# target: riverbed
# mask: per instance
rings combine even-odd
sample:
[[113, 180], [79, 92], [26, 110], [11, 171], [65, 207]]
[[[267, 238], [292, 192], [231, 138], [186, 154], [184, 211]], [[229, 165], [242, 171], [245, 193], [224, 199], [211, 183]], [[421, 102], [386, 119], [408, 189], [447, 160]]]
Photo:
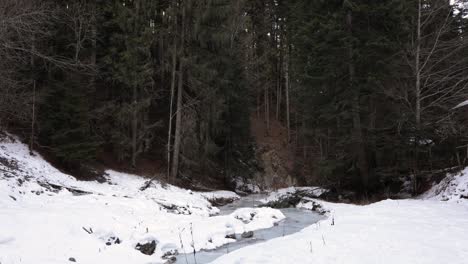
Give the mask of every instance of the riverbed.
[[[308, 210], [293, 208], [280, 209], [286, 218], [273, 227], [255, 231], [253, 237], [249, 238], [242, 238], [240, 234], [236, 235], [236, 241], [212, 250], [204, 250], [200, 251], [195, 254], [182, 254], [177, 256], [176, 264], [204, 264], [209, 263], [222, 256], [238, 249], [261, 243], [279, 237], [281, 237], [293, 234], [321, 220], [324, 216]], [[238, 209], [243, 208], [256, 207], [261, 205], [261, 199], [265, 198], [266, 194], [255, 194], [246, 196], [229, 204], [220, 207], [220, 214], [225, 215], [229, 214]]]

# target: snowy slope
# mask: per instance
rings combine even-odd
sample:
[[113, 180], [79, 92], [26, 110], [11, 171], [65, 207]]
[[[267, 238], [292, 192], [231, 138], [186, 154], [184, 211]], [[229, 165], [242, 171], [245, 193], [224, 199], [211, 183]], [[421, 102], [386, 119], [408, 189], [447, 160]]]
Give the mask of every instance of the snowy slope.
[[217, 264], [263, 263], [268, 264], [298, 263], [313, 264], [394, 264], [398, 263], [419, 264], [438, 264], [442, 263], [461, 264], [468, 264], [468, 203], [446, 203], [438, 201], [422, 200], [403, 200], [399, 201], [387, 200], [375, 204], [364, 206], [324, 203], [325, 207], [331, 210], [328, 218], [295, 234], [241, 249], [225, 255], [213, 262]]
[[449, 201], [454, 201], [461, 202], [468, 201], [468, 168], [463, 169], [460, 173], [450, 174], [439, 183], [434, 186], [426, 193], [421, 197], [423, 198], [436, 200]]
[[[0, 146], [0, 264], [19, 263], [71, 263], [68, 259], [73, 258], [78, 263], [164, 263], [162, 256], [168, 252], [180, 252], [214, 248], [233, 240], [225, 235], [270, 227], [285, 217], [280, 211], [269, 208], [238, 210], [229, 215], [212, 216], [220, 211], [211, 205], [207, 199], [214, 198], [235, 199], [236, 194], [229, 192], [198, 193], [168, 185], [164, 186], [156, 182], [144, 191], [138, 190], [146, 181], [138, 176], [107, 170], [106, 183], [78, 181], [54, 168], [38, 154], [30, 156], [27, 147], [12, 137], [1, 139]], [[151, 256], [145, 255], [135, 249], [138, 243], [142, 244], [154, 240], [157, 244], [155, 253]]]

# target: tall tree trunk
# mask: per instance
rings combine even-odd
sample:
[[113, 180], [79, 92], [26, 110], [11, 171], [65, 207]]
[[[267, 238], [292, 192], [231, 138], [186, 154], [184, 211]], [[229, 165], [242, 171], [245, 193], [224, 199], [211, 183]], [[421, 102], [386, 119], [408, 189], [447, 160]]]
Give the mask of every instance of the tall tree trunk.
[[[137, 145], [138, 131], [138, 120], [137, 122], [138, 115], [137, 111], [138, 103], [138, 87], [136, 83], [134, 83], [132, 89], [132, 120], [131, 124], [132, 136], [132, 155], [131, 166], [136, 169], [136, 163], [138, 147]], [[138, 15], [140, 10], [140, 1], [135, 1], [136, 14]], [[135, 19], [135, 24], [133, 30], [135, 34], [136, 34], [138, 26], [137, 22]]]
[[257, 105], [256, 109], [257, 115], [257, 117], [260, 121], [261, 113], [261, 92], [256, 92], [256, 99]]
[[421, 35], [421, 30], [422, 4], [422, 0], [418, 0], [418, 15], [417, 19], [416, 40], [415, 63], [414, 67], [415, 71], [415, 118], [416, 134], [414, 139], [413, 168], [412, 182], [413, 188], [413, 193], [416, 194], [418, 185], [416, 176], [418, 169], [419, 150], [418, 149], [419, 135], [421, 127], [421, 62], [421, 42], [422, 40]]
[[281, 93], [280, 88], [280, 77], [279, 75], [281, 74], [279, 70], [279, 68], [277, 65], [278, 71], [277, 69], [276, 84], [276, 120], [279, 120], [280, 104], [280, 97]]
[[170, 90], [171, 88], [170, 103], [169, 120], [168, 129], [167, 152], [167, 176], [168, 180], [171, 176], [171, 151], [172, 129], [173, 109], [173, 105], [175, 90], [176, 77], [177, 57], [177, 38], [175, 33], [177, 24], [177, 15], [175, 11], [176, 9], [176, 1], [174, 1], [173, 8], [173, 17], [174, 15], [173, 30], [174, 34], [173, 45], [172, 64], [171, 81]]
[[182, 106], [183, 84], [184, 58], [184, 53], [185, 31], [185, 6], [186, 5], [182, 4], [182, 10], [181, 33], [180, 58], [179, 61], [178, 84], [177, 97], [177, 103], [176, 122], [174, 144], [173, 157], [172, 166], [171, 177], [174, 178], [178, 176], [179, 164], [179, 160], [181, 137], [182, 113]]
[[289, 48], [287, 48], [288, 50], [286, 51], [287, 53], [285, 61], [284, 69], [285, 77], [285, 93], [286, 99], [285, 97], [286, 103], [286, 122], [287, 130], [288, 144], [289, 144], [291, 140], [290, 125], [290, 94], [289, 96], [290, 90], [290, 86], [289, 67]]
[[276, 119], [280, 121], [280, 114], [282, 98], [282, 92], [283, 62], [284, 61], [283, 54], [283, 37], [282, 28], [280, 25], [279, 44], [279, 61], [278, 66], [277, 83], [278, 87], [277, 94], [277, 100]]
[[30, 139], [29, 150], [31, 155], [33, 155], [34, 145], [35, 127], [36, 115], [35, 111], [36, 101], [36, 80], [33, 80], [33, 89], [32, 108], [31, 133]]
[[[91, 29], [91, 40], [92, 44], [91, 51], [91, 63], [95, 71], [97, 71], [96, 62], [97, 64], [97, 18], [96, 1], [91, 1], [92, 14]], [[93, 92], [96, 91], [96, 78], [97, 72], [93, 72], [92, 76], [91, 77], [91, 87]]]
[[35, 59], [33, 54], [35, 53], [35, 39], [34, 34], [31, 41], [31, 54], [30, 61], [31, 69], [33, 73], [33, 90], [32, 105], [31, 126], [31, 131], [29, 147], [30, 155], [33, 155], [34, 145], [35, 127], [36, 115], [35, 111], [36, 97], [36, 77], [34, 73], [35, 73]]
[[421, 74], [420, 67], [421, 45], [421, 19], [422, 5], [421, 0], [418, 0], [418, 7], [417, 30], [416, 43], [415, 66], [415, 94], [416, 100], [415, 105], [416, 103], [415, 110], [415, 117], [416, 127], [418, 131], [420, 129], [421, 119]]
[[359, 86], [354, 86], [355, 80], [354, 52], [352, 43], [353, 29], [352, 10], [349, 9], [346, 16], [348, 31], [350, 38], [348, 42], [348, 63], [349, 79], [350, 91], [354, 92], [352, 100], [352, 108], [353, 130], [353, 143], [355, 144], [355, 148], [357, 159], [357, 166], [358, 166], [364, 192], [366, 192], [368, 187], [369, 179], [369, 175], [366, 154], [365, 148], [363, 140], [361, 119], [360, 116], [360, 90]]
[[266, 134], [269, 135], [270, 133], [270, 108], [269, 101], [270, 103], [269, 94], [269, 88], [268, 84], [267, 84], [264, 89], [264, 95], [265, 113], [266, 130]]
[[138, 119], [137, 112], [137, 86], [133, 84], [132, 101], [132, 154], [131, 167], [136, 168], [137, 148], [137, 132], [138, 134], [137, 127], [138, 123], [137, 122], [137, 117]]

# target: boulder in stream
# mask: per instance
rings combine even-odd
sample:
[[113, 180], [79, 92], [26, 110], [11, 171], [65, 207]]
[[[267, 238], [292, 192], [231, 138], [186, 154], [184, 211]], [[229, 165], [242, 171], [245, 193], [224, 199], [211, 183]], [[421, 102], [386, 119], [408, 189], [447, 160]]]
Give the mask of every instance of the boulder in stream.
[[236, 239], [236, 235], [234, 234], [227, 234], [225, 237], [225, 238], [230, 239]]
[[243, 232], [241, 235], [242, 238], [252, 238], [254, 234], [254, 233], [253, 231], [249, 231], [247, 232]]

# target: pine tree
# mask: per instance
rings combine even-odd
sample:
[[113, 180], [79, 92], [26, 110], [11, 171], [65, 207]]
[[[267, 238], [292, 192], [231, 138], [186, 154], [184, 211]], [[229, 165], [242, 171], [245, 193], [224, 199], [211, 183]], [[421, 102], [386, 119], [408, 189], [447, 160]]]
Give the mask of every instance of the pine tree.
[[109, 40], [108, 52], [104, 58], [105, 66], [109, 71], [111, 80], [118, 92], [117, 100], [111, 103], [117, 128], [112, 134], [113, 141], [121, 158], [129, 157], [131, 166], [136, 167], [137, 158], [147, 146], [146, 138], [149, 128], [153, 128], [155, 124], [148, 124], [146, 116], [147, 110], [151, 104], [153, 90], [151, 48], [153, 44], [154, 28], [151, 27], [151, 19], [153, 18], [154, 4], [150, 1], [125, 1], [109, 4], [105, 7], [112, 17], [107, 26], [113, 30]]

